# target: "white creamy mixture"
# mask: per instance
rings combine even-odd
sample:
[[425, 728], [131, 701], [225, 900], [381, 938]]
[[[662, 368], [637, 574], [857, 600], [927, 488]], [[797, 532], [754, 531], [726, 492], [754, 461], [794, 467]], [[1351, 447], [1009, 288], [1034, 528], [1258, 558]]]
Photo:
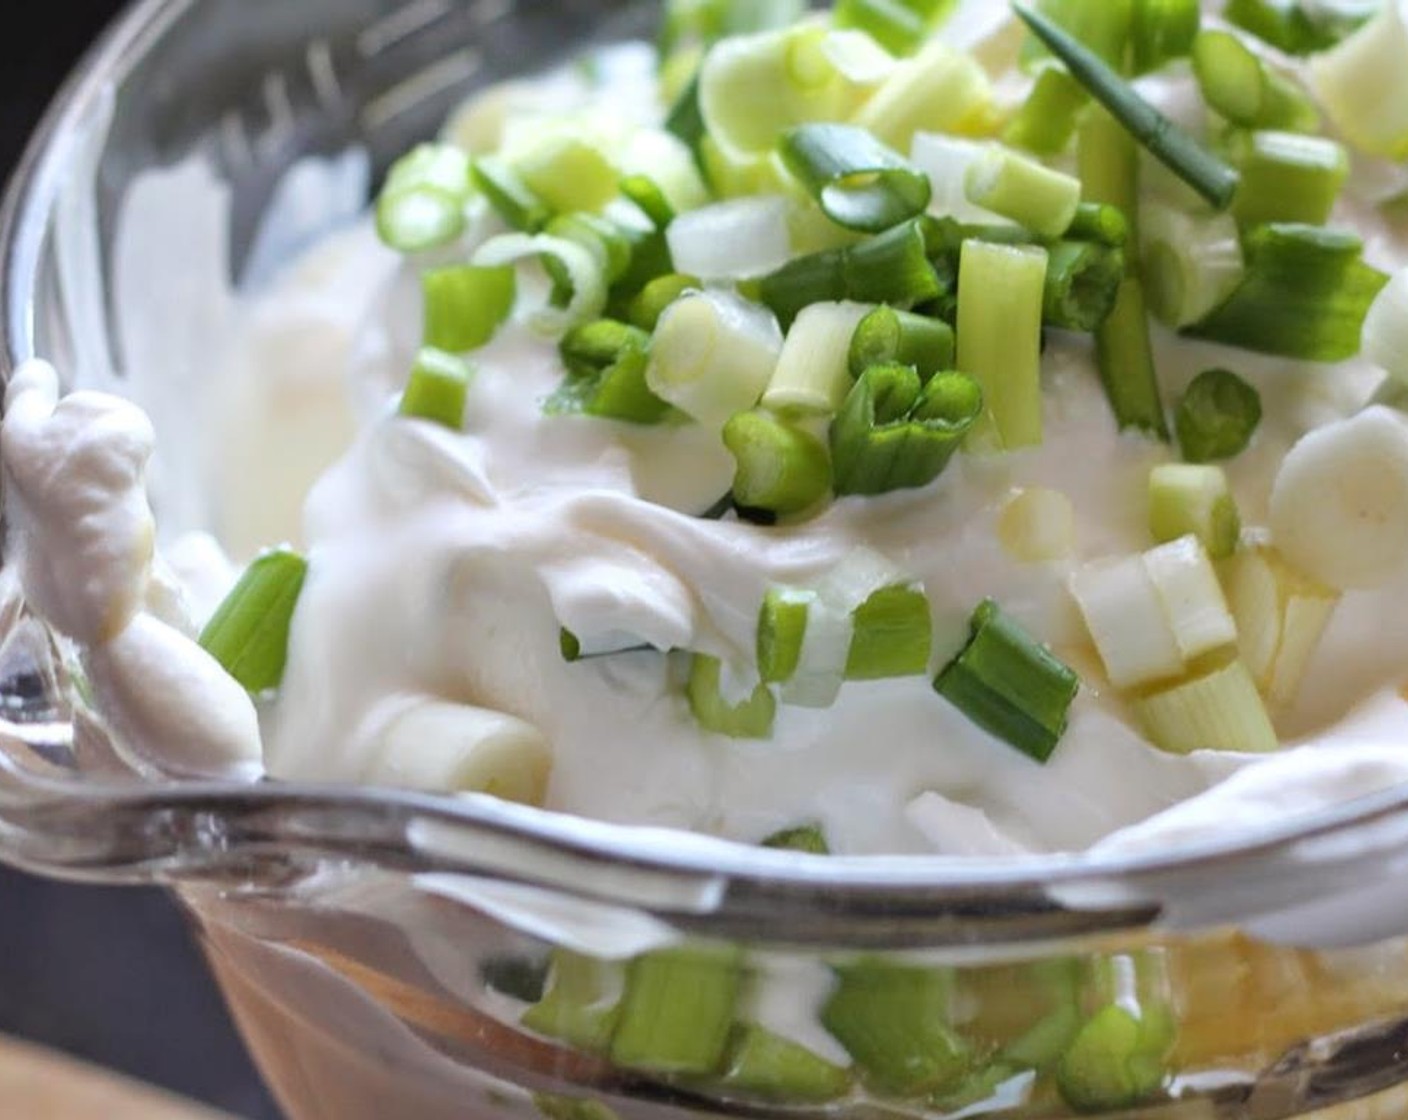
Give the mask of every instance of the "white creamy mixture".
[[[749, 843], [797, 822], [819, 821], [837, 852], [990, 855], [1078, 849], [1097, 843], [1154, 846], [1314, 807], [1408, 781], [1408, 717], [1408, 573], [1389, 587], [1344, 598], [1295, 708], [1282, 719], [1283, 752], [1270, 760], [1215, 751], [1175, 757], [1146, 743], [1101, 675], [1065, 581], [1083, 561], [1148, 548], [1147, 477], [1169, 448], [1116, 430], [1084, 341], [1053, 334], [1044, 359], [1046, 442], [1005, 458], [962, 456], [928, 489], [839, 501], [812, 521], [779, 529], [696, 517], [729, 490], [734, 464], [714, 434], [699, 426], [639, 427], [583, 417], [543, 417], [541, 404], [563, 378], [555, 346], [514, 322], [478, 354], [463, 435], [393, 414], [418, 339], [417, 262], [401, 264], [364, 222], [326, 238], [245, 305], [232, 366], [238, 386], [222, 434], [221, 535], [238, 556], [286, 537], [305, 546], [311, 569], [298, 606], [283, 687], [263, 717], [264, 765], [276, 779], [433, 785], [438, 764], [387, 766], [388, 743], [414, 750], [403, 728], [408, 710], [496, 719], [504, 736], [551, 746], [547, 807], [608, 821], [690, 829]], [[935, 667], [961, 648], [974, 605], [988, 595], [1080, 672], [1084, 685], [1056, 754], [1042, 766], [978, 728], [934, 692], [926, 678], [848, 684], [825, 711], [781, 705], [771, 741], [735, 741], [701, 731], [682, 696], [680, 655], [632, 653], [568, 664], [559, 653], [560, 626], [602, 651], [622, 640], [713, 654], [741, 668], [751, 661], [758, 606], [768, 585], [816, 582], [863, 541], [923, 585], [935, 616]], [[180, 635], [137, 610], [143, 568], [141, 470], [151, 439], [133, 412], [74, 431], [75, 441], [111, 449], [119, 470], [94, 476], [115, 511], [92, 526], [92, 549], [48, 550], [87, 508], [39, 480], [15, 488], [30, 601], [65, 633], [96, 644], [89, 660], [130, 742], [170, 742], [169, 717], [140, 700], [137, 672]], [[1267, 413], [1251, 449], [1227, 466], [1246, 523], [1265, 525], [1270, 487], [1284, 454], [1307, 430], [1361, 409], [1382, 374], [1358, 361], [1324, 368], [1157, 334], [1158, 366], [1167, 399], [1208, 366], [1231, 366], [1260, 389]], [[1000, 545], [994, 527], [1006, 500], [1032, 485], [1063, 491], [1076, 508], [1075, 555], [1055, 564], [1018, 563]], [[162, 663], [177, 695], [208, 687], [232, 760], [251, 753], [245, 714], [187, 644]], [[1352, 197], [1338, 217], [1364, 234], [1369, 261], [1386, 270], [1408, 264], [1408, 231]], [[54, 409], [30, 380], [13, 384], [4, 453], [12, 482], [27, 478], [24, 416]], [[301, 486], [347, 442], [358, 414], [362, 431], [313, 488], [296, 523]], [[1160, 79], [1172, 101], [1187, 77]], [[640, 108], [635, 79], [617, 96]], [[1238, 770], [1236, 782], [1197, 796]]]

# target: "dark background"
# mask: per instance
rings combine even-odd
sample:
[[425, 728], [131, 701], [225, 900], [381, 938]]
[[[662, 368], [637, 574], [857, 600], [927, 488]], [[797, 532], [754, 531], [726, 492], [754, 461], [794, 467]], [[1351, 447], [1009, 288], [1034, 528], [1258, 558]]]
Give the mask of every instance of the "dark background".
[[[249, 1120], [274, 1120], [279, 1115], [260, 1085], [178, 911], [162, 893], [152, 891], [86, 888], [43, 882], [0, 867], [0, 1032], [22, 1036], [197, 1098]], [[55, 90], [86, 47], [122, 6], [117, 0], [52, 0], [26, 6], [22, 20], [0, 39], [0, 176], [7, 179], [27, 136]]]

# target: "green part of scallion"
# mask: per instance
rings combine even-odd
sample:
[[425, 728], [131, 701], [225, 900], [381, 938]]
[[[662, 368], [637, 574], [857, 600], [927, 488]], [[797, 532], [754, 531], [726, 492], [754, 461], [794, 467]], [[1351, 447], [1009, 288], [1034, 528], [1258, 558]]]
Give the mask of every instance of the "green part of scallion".
[[1000, 451], [1041, 444], [1043, 436], [1042, 401], [1040, 378], [1041, 334], [1049, 253], [1039, 246], [1000, 244], [969, 239], [962, 244], [957, 315], [957, 365], [981, 386], [985, 409], [973, 438]]
[[1211, 204], [1221, 210], [1231, 203], [1239, 179], [1235, 170], [1205, 148], [1156, 109], [1098, 55], [1045, 16], [1023, 4], [1017, 2], [1013, 7], [1019, 16], [1087, 89], [1142, 145]]
[[511, 954], [503, 954], [480, 959], [478, 973], [486, 988], [530, 1004], [538, 1002], [544, 997], [551, 962], [543, 958]]
[[852, 338], [848, 362], [852, 377], [859, 378], [870, 366], [893, 364], [912, 366], [925, 383], [941, 370], [952, 369], [955, 356], [955, 337], [952, 327], [942, 320], [883, 306], [869, 313], [859, 324]]
[[[1132, 29], [1134, 0], [1099, 0], [1093, 3], [1088, 0], [1037, 0], [1038, 7], [1044, 15], [1115, 68], [1122, 69], [1129, 52], [1129, 42]], [[1033, 36], [1023, 43], [1022, 62], [1027, 68], [1051, 57], [1039, 38]]]
[[721, 689], [723, 668], [720, 659], [702, 654], [694, 654], [686, 693], [693, 716], [704, 730], [736, 739], [766, 739], [771, 737], [776, 711], [776, 698], [766, 684], [759, 683], [750, 695], [735, 703], [725, 698]]
[[472, 165], [472, 178], [498, 216], [513, 229], [528, 233], [540, 232], [552, 217], [552, 209], [526, 185], [518, 174], [502, 160], [494, 156], [486, 156], [475, 160]]
[[1082, 202], [1077, 209], [1075, 217], [1065, 235], [1068, 240], [1091, 241], [1113, 248], [1124, 248], [1130, 240], [1130, 221], [1124, 211], [1117, 206], [1105, 203], [1091, 202]]
[[199, 634], [199, 644], [247, 691], [256, 695], [277, 687], [283, 678], [292, 618], [309, 568], [304, 558], [286, 548], [263, 553], [253, 561]]
[[766, 848], [792, 851], [815, 855], [831, 855], [831, 850], [821, 826], [816, 824], [805, 824], [781, 830], [767, 837], [761, 842], [761, 846]]
[[1105, 392], [1120, 428], [1136, 428], [1165, 441], [1169, 433], [1156, 375], [1143, 286], [1139, 278], [1127, 276], [1120, 284], [1112, 311], [1096, 332], [1097, 365]]
[[806, 124], [783, 133], [777, 149], [785, 166], [810, 193], [831, 220], [845, 228], [870, 233], [879, 233], [923, 213], [932, 197], [929, 178], [863, 128], [841, 124]]
[[559, 629], [559, 647], [563, 660], [570, 663], [575, 663], [583, 658], [581, 642], [573, 632], [564, 627]]
[[1312, 133], [1319, 128], [1319, 116], [1308, 94], [1293, 80], [1271, 68], [1268, 62], [1243, 42], [1234, 32], [1207, 29], [1199, 34], [1193, 46], [1192, 61], [1201, 92], [1208, 105], [1233, 125], [1250, 129], [1279, 129]]
[[672, 274], [674, 268], [665, 233], [657, 229], [644, 230], [628, 225], [620, 225], [616, 228], [629, 247], [630, 259], [625, 271], [610, 286], [610, 298], [613, 314], [618, 317], [628, 315], [631, 302], [651, 281]]
[[768, 510], [780, 515], [801, 513], [817, 505], [827, 495], [831, 484], [829, 459], [825, 445], [811, 433], [762, 408], [738, 413], [723, 428], [723, 441], [736, 462], [733, 490], [735, 503], [747, 508]]
[[1244, 228], [1278, 221], [1322, 226], [1328, 220], [1349, 173], [1349, 158], [1343, 146], [1328, 138], [1276, 131], [1236, 132], [1226, 140], [1225, 149], [1241, 171], [1242, 179], [1231, 213]]
[[1065, 240], [1050, 246], [1043, 300], [1043, 321], [1045, 325], [1073, 331], [1092, 332], [1104, 324], [1114, 310], [1125, 271], [1124, 251], [1092, 241]]
[[472, 189], [469, 158], [459, 148], [445, 144], [421, 144], [392, 165], [379, 196], [376, 209], [376, 225], [379, 238], [389, 247], [404, 253], [420, 252], [448, 244], [465, 231], [465, 205]]
[[835, 492], [869, 495], [928, 485], [941, 474], [983, 411], [983, 395], [975, 380], [958, 372], [943, 372], [923, 383], [913, 367], [894, 364], [872, 366], [860, 376], [830, 428]]
[[1179, 444], [1185, 460], [1190, 463], [1204, 463], [1232, 458], [1247, 448], [1262, 416], [1260, 396], [1255, 388], [1233, 372], [1220, 368], [1203, 371], [1190, 384], [1177, 406], [1175, 424]]
[[872, 1090], [889, 1096], [915, 1097], [940, 1091], [957, 1082], [969, 1069], [970, 1053], [949, 1022], [950, 974], [944, 971], [872, 961], [837, 968], [837, 983], [821, 1014], [821, 1022], [854, 1059], [863, 1081]]
[[1133, 1107], [1158, 1092], [1168, 1074], [1167, 1053], [1173, 1039], [1167, 1016], [1137, 1013], [1117, 1003], [1101, 1009], [1083, 1025], [1057, 1066], [1057, 1087], [1068, 1104], [1081, 1111], [1100, 1111]]
[[1199, 0], [1134, 0], [1131, 33], [1130, 64], [1135, 75], [1149, 73], [1176, 59], [1187, 57], [1198, 33], [1201, 15]]
[[619, 996], [620, 966], [564, 950], [553, 951], [546, 995], [522, 1014], [521, 1023], [530, 1030], [547, 1037], [561, 1040], [578, 1049], [594, 1052], [604, 1051], [609, 1044], [619, 1015]]
[[1192, 533], [1200, 540], [1213, 560], [1227, 559], [1236, 551], [1241, 531], [1241, 517], [1224, 471], [1219, 466], [1187, 463], [1169, 463], [1156, 466], [1150, 473], [1149, 503], [1151, 536], [1158, 543], [1168, 543]]
[[969, 202], [1006, 218], [1032, 231], [1038, 238], [1051, 239], [1063, 236], [1074, 218], [1081, 196], [1081, 184], [1077, 178], [1052, 169], [1032, 158], [998, 144], [993, 144], [986, 147], [968, 167], [965, 179], [965, 193]]
[[481, 267], [467, 264], [427, 270], [421, 274], [424, 316], [423, 342], [427, 346], [454, 353], [465, 353], [487, 344], [512, 311], [516, 296], [516, 272], [510, 267]]
[[398, 409], [401, 416], [429, 421], [455, 431], [461, 430], [473, 368], [468, 361], [454, 354], [425, 346], [419, 351]]
[[825, 1102], [844, 1096], [850, 1088], [851, 1079], [849, 1071], [828, 1061], [798, 1043], [752, 1023], [734, 1027], [720, 1084], [750, 1096], [792, 1105]]
[[985, 600], [973, 614], [969, 644], [936, 678], [934, 688], [976, 724], [1041, 764], [1049, 759], [1066, 728], [1069, 709], [1080, 687], [1078, 676], [1004, 614], [993, 600]]
[[693, 153], [700, 168], [704, 170], [704, 162], [700, 154], [700, 146], [707, 133], [707, 129], [700, 105], [700, 84], [697, 72], [669, 110], [665, 122], [665, 130], [686, 144]]
[[702, 289], [703, 285], [699, 278], [685, 274], [669, 273], [649, 281], [631, 301], [628, 310], [628, 320], [635, 326], [643, 330], [653, 332], [666, 308], [687, 291]]
[[805, 10], [805, 0], [667, 0], [659, 44], [663, 56], [688, 46], [708, 46], [722, 38], [788, 27], [801, 18]]
[[754, 284], [757, 298], [774, 311], [785, 330], [802, 309], [815, 302], [848, 300], [865, 303], [886, 303], [906, 309], [938, 297], [941, 293], [938, 277], [928, 259], [922, 219], [911, 220], [844, 249], [829, 250], [797, 258]]
[[656, 229], [662, 230], [668, 227], [676, 216], [675, 209], [657, 182], [646, 175], [636, 174], [621, 179], [620, 188], [621, 194], [635, 204], [650, 220]]
[[607, 283], [614, 284], [622, 278], [631, 266], [633, 246], [624, 229], [606, 218], [587, 212], [575, 212], [554, 216], [543, 230], [547, 235], [576, 243], [587, 249], [596, 260]]
[[863, 31], [893, 55], [903, 57], [913, 54], [926, 39], [928, 32], [926, 21], [914, 10], [900, 0], [837, 0], [833, 10], [833, 22], [836, 27]]
[[925, 674], [928, 669], [932, 645], [932, 621], [928, 599], [923, 591], [916, 587], [897, 585], [878, 589], [852, 612], [853, 631], [845, 669], [846, 680], [878, 680]]
[[739, 952], [731, 949], [677, 948], [654, 951], [637, 958], [628, 965], [626, 987], [611, 1044], [611, 1059], [622, 1067], [659, 1073], [702, 1075], [714, 1073], [722, 1069], [743, 978]]
[[1001, 138], [1005, 143], [1044, 156], [1054, 156], [1065, 150], [1075, 132], [1078, 116], [1089, 101], [1089, 93], [1058, 63], [1051, 61], [1042, 65], [1036, 75], [1032, 90], [1006, 126]]
[[558, 390], [545, 401], [544, 410], [548, 415], [583, 414], [641, 424], [657, 424], [670, 412], [670, 406], [649, 390], [646, 381], [650, 336], [640, 329], [612, 319], [601, 319], [573, 328], [560, 340], [559, 351], [569, 375]]
[[1228, 0], [1222, 16], [1228, 21], [1288, 54], [1301, 55], [1319, 52], [1332, 47], [1368, 20], [1376, 9], [1370, 4], [1316, 4], [1312, 7], [1298, 0]]
[[799, 665], [811, 605], [817, 598], [815, 591], [775, 586], [767, 591], [760, 609], [756, 637], [756, 657], [760, 678], [765, 683], [785, 683], [791, 679]]
[[1369, 309], [1388, 277], [1362, 260], [1362, 241], [1352, 232], [1307, 225], [1278, 223], [1256, 227], [1243, 238], [1247, 274], [1231, 296], [1205, 319], [1183, 331], [1189, 335], [1254, 351], [1309, 361], [1334, 362], [1350, 359], [1359, 352], [1363, 323]]

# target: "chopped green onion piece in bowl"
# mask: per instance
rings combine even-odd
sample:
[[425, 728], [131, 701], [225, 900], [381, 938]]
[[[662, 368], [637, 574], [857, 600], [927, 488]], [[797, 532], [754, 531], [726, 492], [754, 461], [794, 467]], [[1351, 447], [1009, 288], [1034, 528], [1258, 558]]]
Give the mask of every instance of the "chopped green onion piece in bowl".
[[308, 571], [307, 560], [288, 549], [275, 549], [262, 554], [252, 562], [200, 633], [199, 644], [248, 692], [257, 695], [278, 687], [283, 677], [292, 620]]
[[692, 660], [686, 692], [691, 712], [703, 730], [737, 739], [767, 739], [771, 737], [776, 710], [776, 699], [766, 684], [759, 683], [745, 696], [735, 699], [726, 698], [723, 689], [723, 664], [718, 658], [702, 654], [694, 654]]
[[1143, 284], [1149, 308], [1160, 321], [1173, 328], [1188, 326], [1206, 317], [1229, 297], [1246, 275], [1238, 224], [1230, 213], [1190, 214], [1159, 202], [1150, 202], [1141, 207], [1140, 224]]
[[830, 416], [840, 409], [854, 382], [849, 365], [850, 345], [859, 325], [872, 310], [870, 305], [850, 302], [813, 303], [801, 311], [788, 330], [774, 373], [762, 398], [764, 407], [792, 414]]
[[992, 144], [967, 168], [965, 184], [966, 195], [970, 203], [1009, 219], [1031, 230], [1040, 238], [1052, 239], [1062, 236], [1074, 220], [1081, 197], [1081, 183], [1077, 178], [1048, 168], [1036, 160], [997, 144]]
[[792, 851], [815, 855], [831, 855], [831, 848], [820, 825], [812, 824], [804, 824], [784, 829], [770, 835], [761, 842], [761, 846], [772, 849]]
[[1164, 543], [1192, 534], [1200, 540], [1213, 560], [1227, 559], [1236, 551], [1241, 531], [1241, 518], [1225, 472], [1215, 465], [1169, 463], [1156, 466], [1150, 473], [1150, 530], [1155, 542]]
[[445, 144], [421, 144], [396, 162], [389, 172], [376, 205], [376, 227], [380, 239], [391, 248], [406, 253], [422, 252], [448, 244], [460, 235], [466, 227], [465, 207], [472, 190], [469, 157], [458, 148]]
[[927, 177], [861, 127], [839, 124], [806, 124], [783, 134], [778, 149], [783, 163], [834, 222], [846, 228], [871, 233], [880, 232], [923, 213], [930, 202], [931, 188]]
[[461, 430], [473, 369], [469, 362], [459, 356], [430, 347], [424, 347], [419, 351], [398, 409], [400, 415], [430, 421], [454, 431]]
[[1316, 132], [1319, 127], [1319, 116], [1310, 98], [1301, 87], [1290, 78], [1280, 73], [1232, 32], [1214, 29], [1201, 32], [1193, 46], [1193, 67], [1202, 93], [1209, 105], [1233, 125], [1249, 129], [1280, 129], [1298, 132]]
[[1233, 133], [1224, 146], [1243, 177], [1231, 212], [1244, 227], [1274, 222], [1291, 222], [1320, 225], [1328, 221], [1350, 171], [1346, 150], [1332, 139], [1289, 132], [1261, 130], [1249, 133]]
[[424, 313], [423, 334], [424, 345], [453, 353], [462, 353], [474, 350], [488, 343], [512, 312], [517, 292], [515, 272], [510, 266], [480, 267], [469, 265], [454, 265], [424, 271], [421, 276]]
[[525, 233], [535, 233], [541, 230], [552, 217], [552, 209], [526, 185], [504, 161], [494, 156], [486, 156], [474, 161], [472, 168], [473, 181], [502, 220], [513, 229]]
[[955, 339], [953, 328], [942, 320], [882, 305], [871, 311], [857, 324], [849, 346], [848, 363], [851, 378], [858, 378], [873, 365], [899, 364], [913, 367], [924, 382], [942, 370], [952, 368], [955, 357]]
[[1192, 381], [1179, 402], [1175, 416], [1175, 425], [1180, 447], [1188, 463], [1205, 463], [1233, 458], [1246, 449], [1262, 419], [1261, 397], [1254, 387], [1229, 370], [1219, 368], [1203, 371]]
[[801, 513], [813, 508], [826, 497], [831, 487], [831, 470], [826, 445], [810, 433], [765, 409], [756, 409], [735, 414], [723, 427], [723, 441], [736, 462], [733, 492], [735, 502], [744, 508], [766, 510], [782, 516]]
[[844, 675], [847, 680], [876, 680], [921, 675], [928, 670], [932, 644], [932, 621], [928, 597], [917, 586], [893, 585], [875, 591], [852, 612], [853, 631]]
[[720, 1084], [750, 1096], [794, 1106], [799, 1103], [822, 1103], [844, 1096], [852, 1085], [848, 1068], [830, 1062], [796, 1041], [753, 1024], [742, 1024], [734, 1028]]

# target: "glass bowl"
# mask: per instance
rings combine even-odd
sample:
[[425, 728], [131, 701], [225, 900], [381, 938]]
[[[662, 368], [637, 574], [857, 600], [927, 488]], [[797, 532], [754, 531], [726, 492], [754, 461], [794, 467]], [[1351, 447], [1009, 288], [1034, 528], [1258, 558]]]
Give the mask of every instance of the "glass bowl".
[[[1069, 855], [1016, 860], [820, 859], [566, 818], [479, 798], [441, 798], [391, 791], [181, 782], [131, 767], [71, 681], [72, 650], [28, 611], [6, 567], [0, 570], [0, 858], [38, 873], [102, 883], [163, 883], [183, 900], [254, 1058], [293, 1120], [531, 1115], [606, 1120], [613, 1116], [1120, 1116], [1276, 1120], [1333, 1108], [1336, 1118], [1408, 1116], [1408, 869], [1408, 792], [1398, 791], [1204, 848], [1128, 858]], [[281, 250], [256, 234], [260, 215], [301, 156], [323, 156], [314, 173], [346, 177], [353, 207], [364, 202], [366, 180], [415, 139], [429, 134], [468, 89], [553, 62], [586, 43], [651, 34], [651, 7], [607, 0], [145, 0], [114, 25], [57, 99], [12, 183], [0, 222], [4, 372], [35, 354], [53, 360], [69, 383], [132, 393], [155, 415], [159, 433], [196, 432], [212, 403], [190, 349], [203, 343], [200, 319], [174, 315], [167, 330], [139, 341], [122, 330], [122, 308], [144, 299], [122, 266], [122, 205], [150, 173], [200, 167], [214, 185], [229, 258], [220, 286], [267, 265]], [[165, 530], [203, 525], [199, 438], [163, 443], [152, 490]], [[183, 284], [191, 230], [177, 220], [148, 228], [148, 250]], [[316, 218], [284, 234], [284, 249], [315, 233]], [[180, 371], [152, 393], [152, 365]]]

